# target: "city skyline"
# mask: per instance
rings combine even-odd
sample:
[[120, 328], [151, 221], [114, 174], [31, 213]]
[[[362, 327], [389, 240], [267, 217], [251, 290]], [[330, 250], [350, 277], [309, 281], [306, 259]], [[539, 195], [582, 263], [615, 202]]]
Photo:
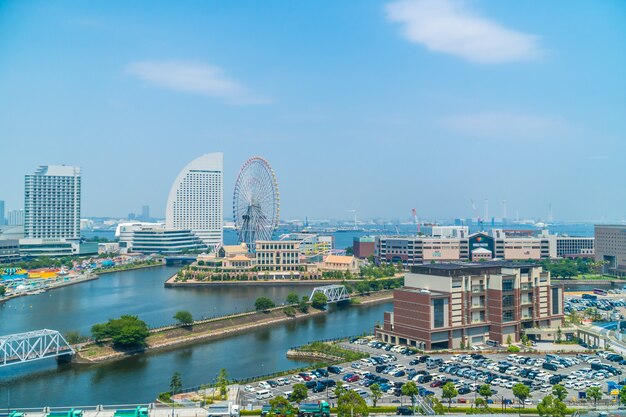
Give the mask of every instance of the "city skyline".
[[157, 8], [141, 2], [122, 8], [120, 3], [6, 3], [0, 6], [0, 45], [5, 58], [0, 65], [0, 138], [13, 157], [2, 162], [0, 200], [6, 201], [6, 212], [23, 208], [23, 178], [36, 166], [61, 164], [81, 166], [83, 174], [83, 216], [120, 216], [148, 204], [154, 217], [164, 217], [170, 183], [189, 160], [210, 152], [224, 152], [224, 213], [228, 216], [237, 169], [252, 155], [262, 155], [272, 163], [280, 185], [282, 218], [351, 218], [355, 208], [360, 218], [408, 218], [413, 207], [421, 218], [474, 217], [470, 202], [473, 198], [481, 215], [487, 198], [492, 216], [500, 217], [502, 200], [507, 200], [509, 218], [547, 218], [550, 204], [556, 220], [624, 220], [625, 193], [619, 193], [626, 154], [624, 141], [626, 82], [620, 70], [626, 60], [626, 6], [616, 2], [595, 3], [593, 8], [582, 2], [555, 3], [390, 1], [266, 4], [262, 11], [240, 5], [189, 3], [175, 6], [166, 3]]

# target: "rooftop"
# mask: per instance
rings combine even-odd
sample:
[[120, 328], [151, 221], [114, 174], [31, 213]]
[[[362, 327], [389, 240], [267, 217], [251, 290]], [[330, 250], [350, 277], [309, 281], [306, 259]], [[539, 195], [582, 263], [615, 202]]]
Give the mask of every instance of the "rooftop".
[[528, 268], [540, 266], [539, 264], [528, 262], [496, 261], [489, 261], [485, 262], [454, 262], [446, 263], [424, 264], [411, 267], [411, 272], [431, 275], [450, 276], [454, 276], [470, 274], [480, 275], [490, 273], [500, 273], [502, 268]]

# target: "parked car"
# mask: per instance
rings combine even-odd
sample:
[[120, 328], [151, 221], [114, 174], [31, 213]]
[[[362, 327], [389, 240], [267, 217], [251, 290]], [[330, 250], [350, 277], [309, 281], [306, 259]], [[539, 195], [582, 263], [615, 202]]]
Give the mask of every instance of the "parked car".
[[396, 415], [413, 415], [413, 409], [409, 407], [405, 406], [401, 406], [396, 408]]

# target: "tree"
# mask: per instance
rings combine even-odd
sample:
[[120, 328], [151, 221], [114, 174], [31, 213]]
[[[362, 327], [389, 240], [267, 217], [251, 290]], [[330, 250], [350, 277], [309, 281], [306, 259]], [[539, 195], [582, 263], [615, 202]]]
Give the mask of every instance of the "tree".
[[373, 406], [376, 407], [377, 402], [382, 398], [383, 394], [380, 385], [377, 383], [375, 383], [370, 386], [370, 390], [372, 394], [372, 396]]
[[477, 397], [474, 403], [475, 407], [479, 407], [482, 406], [486, 408], [488, 404], [485, 399], [479, 397], [478, 399]]
[[560, 401], [562, 401], [566, 399], [567, 395], [567, 390], [562, 385], [558, 384], [556, 384], [555, 386], [554, 384], [552, 391], [552, 395], [558, 399]]
[[174, 372], [174, 373], [171, 378], [170, 385], [170, 392], [173, 394], [171, 395], [176, 394], [182, 391], [182, 377], [180, 372]]
[[417, 386], [414, 381], [410, 381], [408, 382], [402, 386], [401, 391], [403, 395], [408, 396], [411, 400], [413, 407], [415, 401], [414, 397], [419, 394], [419, 390]]
[[4, 296], [6, 293], [6, 289], [4, 285], [0, 285], [0, 296]]
[[513, 395], [519, 400], [520, 404], [525, 408], [525, 400], [529, 398], [530, 396], [530, 389], [527, 385], [520, 383], [516, 383], [512, 388]]
[[269, 401], [269, 404], [271, 408], [271, 412], [269, 414], [276, 416], [285, 416], [293, 414], [293, 407], [291, 403], [285, 397], [281, 396], [277, 396]]
[[305, 296], [304, 295], [298, 305], [298, 309], [303, 313], [308, 313], [309, 307], [308, 302], [308, 298]]
[[292, 392], [290, 396], [291, 401], [297, 403], [298, 403], [305, 400], [308, 396], [308, 391], [305, 385], [303, 384], [294, 384], [292, 388]]
[[488, 401], [489, 397], [493, 395], [492, 391], [490, 386], [486, 384], [479, 386], [478, 394], [484, 397], [485, 403], [486, 404], [488, 404]]
[[448, 410], [450, 410], [452, 401], [453, 397], [454, 398], [458, 395], [458, 391], [457, 390], [452, 382], [448, 382], [442, 386], [442, 399], [447, 399], [448, 401]]
[[506, 343], [508, 344], [506, 345], [511, 345], [512, 343], [512, 336], [510, 335], [508, 335]]
[[110, 338], [115, 346], [122, 347], [144, 346], [146, 340], [149, 335], [149, 331], [146, 323], [136, 316], [124, 315], [117, 319], [111, 319], [106, 323], [96, 324], [91, 327], [92, 336], [99, 342]]
[[266, 311], [274, 307], [275, 307], [275, 302], [270, 299], [266, 297], [260, 297], [256, 299], [255, 304], [255, 309], [258, 311]]
[[556, 343], [562, 343], [562, 331], [560, 326], [558, 326], [557, 332]]
[[602, 392], [600, 388], [598, 387], [591, 387], [586, 390], [586, 394], [587, 398], [593, 400], [594, 402], [594, 409], [597, 405], [597, 401], [602, 399]]
[[225, 396], [227, 392], [228, 380], [227, 373], [225, 368], [222, 368], [219, 373], [217, 377], [217, 388], [218, 386], [220, 390], [220, 394], [223, 398]]
[[344, 391], [338, 398], [337, 411], [337, 417], [367, 417], [369, 414], [369, 409], [364, 399], [354, 390]]
[[336, 386], [334, 392], [337, 397], [340, 397], [346, 390], [343, 385], [344, 385], [342, 381], [337, 381]]
[[320, 292], [317, 292], [313, 294], [313, 296], [311, 302], [312, 307], [316, 308], [316, 309], [320, 310], [324, 309], [327, 305], [327, 299], [326, 295]]
[[547, 395], [538, 405], [537, 408], [538, 414], [542, 417], [565, 417], [566, 413], [566, 407], [564, 403], [551, 395]]
[[296, 304], [299, 302], [300, 298], [297, 293], [293, 292], [292, 292], [288, 294], [286, 298], [286, 303], [289, 304]]
[[625, 386], [623, 387], [622, 387], [619, 393], [619, 398], [622, 405], [626, 405], [626, 386]]
[[188, 311], [184, 310], [180, 310], [172, 317], [176, 320], [182, 325], [185, 326], [190, 326], [193, 322], [193, 318], [192, 314]]
[[84, 342], [86, 338], [83, 336], [77, 331], [68, 331], [64, 336], [69, 345], [75, 345]]
[[437, 398], [433, 397], [431, 399], [432, 404], [432, 408], [436, 415], [444, 415], [445, 413], [445, 408], [442, 404]]

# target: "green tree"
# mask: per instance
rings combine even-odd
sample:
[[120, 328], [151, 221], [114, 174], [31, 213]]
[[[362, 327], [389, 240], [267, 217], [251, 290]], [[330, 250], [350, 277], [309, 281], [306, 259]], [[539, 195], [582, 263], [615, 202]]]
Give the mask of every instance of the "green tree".
[[454, 398], [458, 395], [458, 391], [457, 390], [452, 382], [448, 382], [442, 386], [442, 399], [447, 399], [448, 401], [448, 410], [450, 410], [452, 401], [453, 397]]
[[68, 331], [64, 336], [64, 337], [68, 344], [73, 345], [75, 345], [83, 342], [87, 339], [85, 337], [81, 335], [78, 331]]
[[308, 396], [308, 391], [305, 385], [300, 383], [298, 384], [294, 384], [292, 388], [292, 393], [290, 396], [291, 401], [297, 403], [304, 401]]
[[182, 377], [180, 372], [174, 372], [174, 373], [171, 378], [170, 383], [170, 391], [172, 394], [176, 394], [182, 391]]
[[344, 385], [342, 381], [337, 381], [334, 392], [337, 397], [339, 397], [346, 391], [344, 387]]
[[524, 333], [522, 333], [521, 338], [521, 342], [525, 345], [527, 345], [529, 341], [529, 340], [528, 336]]
[[270, 299], [266, 297], [260, 297], [256, 299], [255, 304], [255, 309], [258, 311], [266, 311], [274, 307], [275, 307], [275, 302]]
[[530, 397], [530, 389], [527, 385], [520, 383], [516, 383], [512, 388], [513, 395], [519, 400], [520, 404], [525, 408], [525, 404], [524, 401]]
[[217, 387], [218, 385], [220, 391], [220, 395], [223, 397], [225, 396], [227, 392], [228, 380], [227, 372], [225, 368], [222, 368], [219, 373], [217, 377]]
[[558, 399], [551, 395], [546, 395], [548, 396], [544, 397], [537, 407], [538, 414], [542, 417], [565, 417], [566, 413], [566, 407], [564, 403]]
[[383, 394], [383, 393], [379, 384], [375, 383], [370, 386], [370, 390], [372, 394], [372, 398], [373, 406], [376, 407], [377, 402], [382, 398]]
[[316, 309], [320, 310], [324, 309], [327, 305], [327, 296], [320, 292], [316, 292], [313, 296], [311, 302], [312, 307], [316, 308]]
[[594, 404], [594, 409], [597, 405], [597, 401], [602, 399], [602, 392], [600, 388], [598, 387], [591, 387], [586, 390], [586, 395], [588, 399], [593, 400]]
[[489, 396], [490, 398], [493, 394], [493, 393], [490, 386], [486, 384], [479, 386], [478, 394], [483, 397], [484, 397], [485, 403], [486, 404], [488, 404]]
[[419, 390], [415, 382], [411, 381], [408, 382], [402, 386], [401, 391], [403, 395], [408, 396], [411, 400], [413, 407], [415, 402], [414, 396], [415, 397], [419, 392]]
[[558, 326], [557, 332], [556, 343], [562, 343], [562, 331], [560, 326]]
[[176, 320], [182, 325], [185, 326], [190, 326], [193, 322], [193, 318], [192, 314], [188, 311], [184, 310], [180, 310], [172, 317]]
[[305, 296], [304, 295], [298, 305], [298, 310], [305, 314], [309, 312], [308, 298]]
[[445, 413], [445, 408], [442, 404], [437, 398], [433, 397], [431, 399], [433, 411], [438, 415], [444, 415]]
[[286, 303], [289, 304], [296, 304], [299, 302], [300, 298], [297, 293], [293, 292], [291, 292], [287, 295], [286, 299]]
[[269, 401], [269, 405], [271, 406], [271, 411], [269, 414], [273, 416], [280, 416], [282, 417], [293, 414], [294, 409], [291, 403], [285, 397], [281, 396], [277, 396]]
[[0, 285], [0, 296], [4, 296], [6, 293], [6, 289], [4, 285]]
[[480, 397], [478, 399], [477, 397], [474, 403], [474, 406], [477, 408], [482, 406], [486, 408], [488, 404], [485, 399], [484, 399]]
[[508, 335], [506, 343], [508, 344], [506, 345], [511, 345], [512, 343], [512, 336], [510, 335]]
[[566, 399], [567, 395], [567, 391], [564, 386], [560, 385], [561, 384], [556, 384], [555, 386], [554, 384], [552, 391], [552, 395], [560, 401], [562, 401]]
[[626, 386], [625, 386], [623, 387], [622, 387], [619, 393], [619, 398], [622, 405], [626, 405]]
[[92, 336], [98, 341], [110, 338], [115, 346], [122, 347], [144, 346], [146, 340], [149, 335], [147, 324], [136, 316], [124, 315], [117, 319], [111, 319], [106, 323], [96, 324], [91, 327]]
[[364, 399], [354, 390], [344, 391], [338, 398], [337, 409], [337, 417], [367, 417], [369, 414], [369, 409]]

